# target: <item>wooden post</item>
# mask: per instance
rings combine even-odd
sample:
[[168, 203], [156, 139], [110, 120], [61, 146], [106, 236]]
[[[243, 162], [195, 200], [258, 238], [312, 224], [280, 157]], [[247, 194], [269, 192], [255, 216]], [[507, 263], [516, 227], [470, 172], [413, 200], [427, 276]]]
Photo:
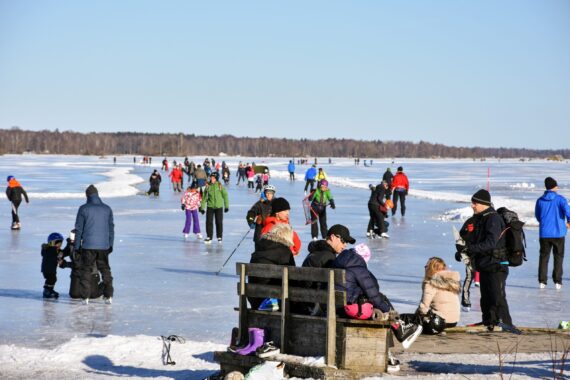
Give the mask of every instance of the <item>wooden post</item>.
[[281, 316], [280, 347], [281, 353], [287, 353], [287, 346], [286, 341], [288, 338], [288, 330], [289, 297], [288, 266], [283, 266], [282, 283], [281, 306]]
[[240, 270], [240, 280], [239, 303], [239, 342], [242, 346], [248, 339], [247, 304], [247, 299], [245, 295], [245, 288], [246, 268], [244, 263], [239, 264]]
[[336, 341], [336, 318], [335, 295], [335, 288], [334, 271], [330, 269], [329, 274], [328, 284], [327, 315], [327, 326], [326, 349], [326, 364], [330, 366], [335, 365]]

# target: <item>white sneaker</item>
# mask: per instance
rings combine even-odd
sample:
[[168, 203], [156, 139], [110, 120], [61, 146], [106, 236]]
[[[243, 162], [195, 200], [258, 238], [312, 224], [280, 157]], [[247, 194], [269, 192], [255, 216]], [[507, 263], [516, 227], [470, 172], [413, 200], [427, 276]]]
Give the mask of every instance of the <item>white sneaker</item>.
[[556, 290], [561, 290], [562, 286], [562, 285], [561, 283], [557, 283], [555, 284]]
[[184, 235], [184, 239], [188, 239], [189, 235], [185, 233]]
[[389, 239], [391, 237], [385, 232], [383, 232], [380, 236], [380, 237], [385, 239]]
[[539, 286], [540, 289], [545, 289], [546, 288], [546, 284], [544, 283], [540, 283]]
[[203, 238], [203, 237], [199, 232], [197, 235], [196, 233], [196, 238], [199, 240]]
[[318, 240], [317, 237], [313, 237], [312, 240], [313, 241], [317, 241]]
[[469, 312], [471, 309], [471, 307], [469, 306], [461, 306], [462, 311], [467, 312]]
[[87, 305], [89, 304], [89, 298], [84, 299], [82, 300], [82, 304]]
[[212, 239], [208, 237], [204, 240], [205, 245], [206, 244], [210, 244], [212, 243]]
[[112, 297], [104, 297], [104, 300], [106, 304], [112, 304]]
[[480, 282], [474, 282], [474, 286], [476, 287], [480, 287]]
[[219, 244], [222, 244], [222, 238], [218, 238], [217, 240]]
[[367, 230], [366, 235], [368, 238], [371, 237], [371, 233], [372, 232], [368, 231]]

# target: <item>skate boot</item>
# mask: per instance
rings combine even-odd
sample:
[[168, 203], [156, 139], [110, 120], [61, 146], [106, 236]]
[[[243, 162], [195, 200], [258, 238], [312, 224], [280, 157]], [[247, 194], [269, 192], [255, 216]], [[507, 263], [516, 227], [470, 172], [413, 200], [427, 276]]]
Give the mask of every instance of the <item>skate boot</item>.
[[409, 348], [421, 333], [423, 329], [422, 325], [410, 323], [405, 324], [403, 320], [399, 320], [391, 325], [393, 331], [396, 338], [402, 345], [404, 349]]

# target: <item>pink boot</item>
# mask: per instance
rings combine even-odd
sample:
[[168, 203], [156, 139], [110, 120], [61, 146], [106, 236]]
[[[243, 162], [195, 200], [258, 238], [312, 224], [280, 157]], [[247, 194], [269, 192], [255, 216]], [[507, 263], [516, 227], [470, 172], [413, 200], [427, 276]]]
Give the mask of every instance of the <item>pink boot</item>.
[[237, 354], [242, 355], [248, 355], [254, 353], [260, 347], [264, 344], [264, 330], [260, 328], [248, 328], [249, 336], [249, 344], [245, 347], [236, 351]]

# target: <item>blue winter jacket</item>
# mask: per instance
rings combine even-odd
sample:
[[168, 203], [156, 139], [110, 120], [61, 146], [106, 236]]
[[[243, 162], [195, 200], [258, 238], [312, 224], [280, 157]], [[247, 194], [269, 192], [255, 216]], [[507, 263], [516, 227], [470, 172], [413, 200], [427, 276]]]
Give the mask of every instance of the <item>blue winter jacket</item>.
[[539, 238], [556, 238], [565, 237], [567, 230], [566, 221], [570, 221], [570, 207], [567, 200], [561, 195], [551, 190], [547, 190], [537, 201], [535, 207], [535, 216], [540, 225], [539, 230]]
[[338, 290], [345, 290], [347, 294], [347, 304], [357, 303], [359, 297], [363, 295], [373, 304], [375, 308], [379, 309], [383, 312], [387, 312], [393, 308], [388, 298], [379, 291], [379, 285], [377, 280], [373, 274], [368, 270], [366, 263], [363, 258], [352, 249], [347, 249], [338, 254], [332, 266], [338, 268], [345, 269], [346, 275], [346, 288], [344, 289], [339, 285], [336, 286]]
[[113, 246], [114, 236], [114, 227], [113, 214], [111, 208], [107, 205], [103, 203], [97, 194], [92, 194], [87, 198], [87, 202], [79, 208], [76, 219], [75, 226], [76, 231], [75, 246], [76, 250], [81, 249], [106, 250]]
[[292, 162], [291, 161], [288, 165], [288, 171], [291, 172], [295, 172], [295, 164]]
[[315, 167], [312, 167], [308, 169], [305, 174], [305, 180], [314, 180], [317, 174], [317, 171]]

